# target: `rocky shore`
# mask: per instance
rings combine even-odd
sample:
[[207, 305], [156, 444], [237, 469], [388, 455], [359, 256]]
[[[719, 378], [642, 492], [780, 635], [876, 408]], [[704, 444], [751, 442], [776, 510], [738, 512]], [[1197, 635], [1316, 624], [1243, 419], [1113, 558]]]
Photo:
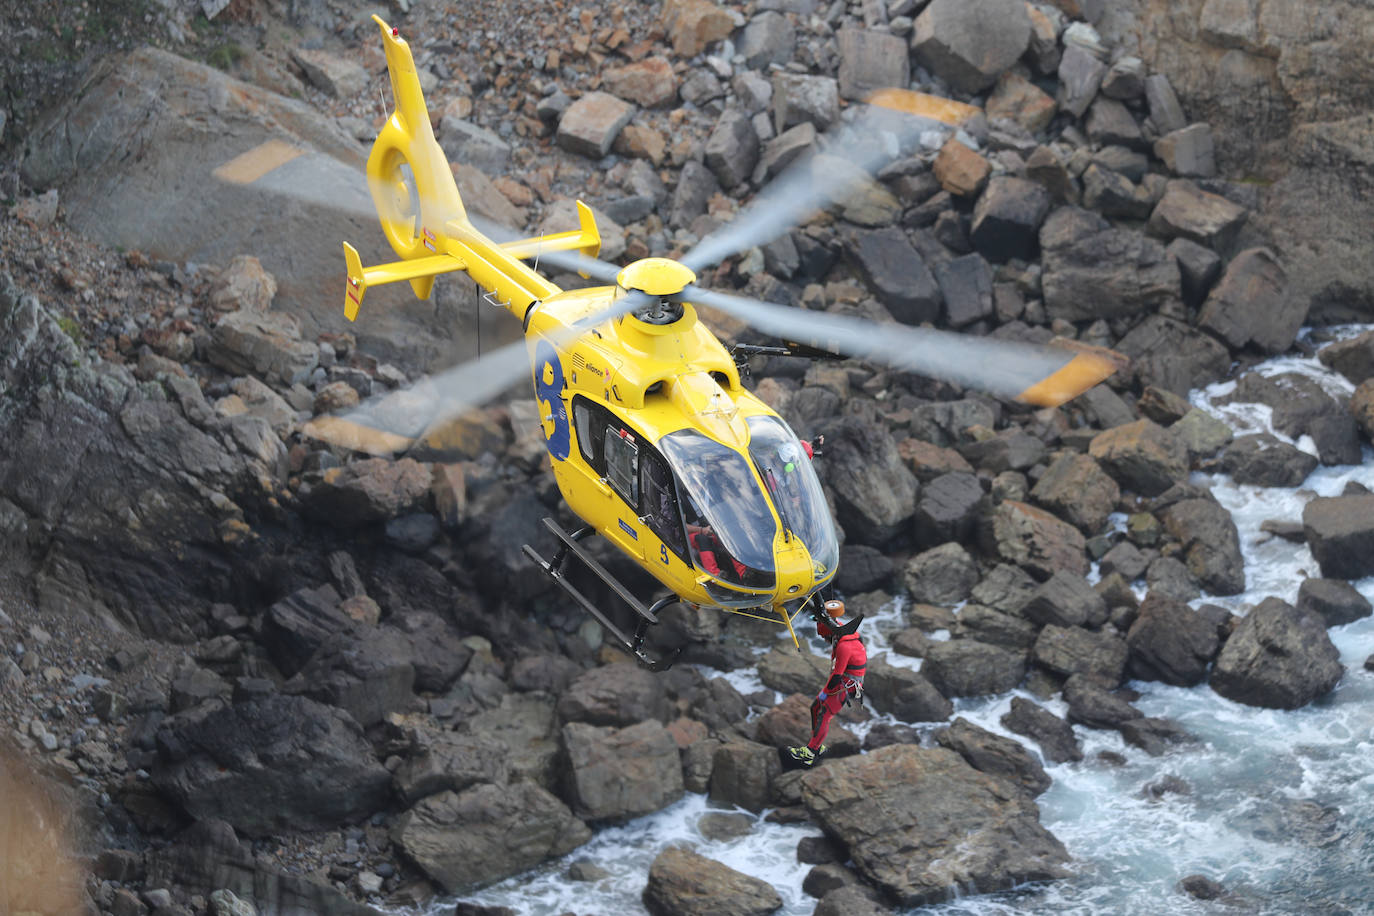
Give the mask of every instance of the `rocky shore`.
[[[803, 740], [825, 661], [747, 619], [675, 606], [651, 637], [682, 660], [658, 676], [632, 665], [523, 558], [548, 514], [566, 523], [528, 392], [471, 414], [409, 456], [368, 458], [310, 439], [307, 421], [398, 388], [514, 332], [473, 312], [467, 278], [440, 285], [433, 302], [383, 298], [354, 326], [339, 315], [340, 238], [378, 245], [374, 219], [340, 209], [326, 180], [294, 197], [269, 197], [218, 183], [211, 173], [235, 154], [275, 138], [352, 166], [363, 161], [381, 112], [385, 65], [363, 9], [240, 0], [167, 6], [156, 22], [164, 47], [113, 48], [67, 96], [0, 110], [6, 154], [0, 227], [0, 718], [0, 784], [38, 800], [0, 814], [0, 861], [11, 863], [49, 802], [67, 813], [37, 899], [0, 898], [17, 909], [105, 914], [371, 913], [478, 895], [483, 886], [574, 852], [601, 830], [704, 793], [727, 819], [734, 807], [817, 829], [797, 850], [818, 913], [878, 913], [1065, 876], [1070, 854], [1039, 821], [1046, 763], [1110, 766], [1080, 749], [1082, 729], [1111, 729], [1143, 755], [1189, 754], [1192, 735], [1135, 707], [1131, 681], [1201, 685], [1239, 704], [1294, 710], [1329, 693], [1345, 673], [1327, 631], [1372, 613], [1349, 581], [1374, 574], [1374, 495], [1355, 487], [1272, 523], [1273, 535], [1308, 544], [1317, 563], [1294, 605], [1273, 596], [1239, 616], [1205, 599], [1245, 591], [1240, 538], [1228, 513], [1190, 473], [1217, 469], [1248, 485], [1296, 487], [1317, 467], [1357, 463], [1374, 430], [1374, 333], [1329, 344], [1318, 357], [1356, 387], [1345, 400], [1303, 376], [1249, 372], [1261, 358], [1293, 349], [1303, 324], [1369, 317], [1367, 164], [1374, 141], [1359, 89], [1325, 73], [1358, 29], [1318, 34], [1296, 3], [1238, 17], [1196, 1], [1163, 16], [1147, 5], [1001, 0], [724, 4], [687, 0], [596, 10], [546, 0], [525, 10], [399, 3], [386, 14], [414, 44], [440, 139], [473, 212], [518, 230], [571, 228], [574, 197], [595, 207], [608, 260], [679, 254], [726, 222], [789, 163], [818, 150], [874, 89], [908, 85], [974, 106], [960, 130], [927, 132], [829, 210], [719, 266], [706, 284], [785, 304], [1018, 340], [1110, 347], [1125, 357], [1114, 378], [1062, 408], [1039, 410], [854, 361], [759, 360], [751, 384], [803, 437], [826, 436], [818, 469], [845, 539], [837, 588], [860, 610], [905, 601], [892, 652], [922, 659], [919, 671], [879, 655], [870, 662], [867, 708], [846, 711], [815, 771], [783, 771], [779, 749]], [[641, 878], [651, 914], [770, 913], [783, 906], [776, 889], [689, 848], [670, 847]], [[1186, 400], [1190, 388], [1234, 378], [1234, 401], [1267, 405], [1283, 436], [1239, 434]], [[953, 714], [955, 699], [1019, 691], [997, 734]], [[606, 566], [646, 594], [651, 586], [628, 560], [603, 552]], [[766, 690], [742, 695], [720, 672], [754, 668]], [[0, 863], [0, 896], [31, 880]], [[1223, 892], [1203, 875], [1178, 893]], [[723, 338], [765, 342], [721, 320]]]

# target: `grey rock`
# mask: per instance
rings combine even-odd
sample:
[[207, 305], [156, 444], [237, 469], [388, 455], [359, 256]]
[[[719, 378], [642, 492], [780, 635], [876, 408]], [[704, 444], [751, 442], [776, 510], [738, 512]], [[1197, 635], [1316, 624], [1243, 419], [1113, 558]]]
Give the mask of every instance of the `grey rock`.
[[637, 107], [605, 92], [593, 91], [582, 96], [571, 104], [560, 119], [556, 137], [559, 146], [571, 152], [597, 159], [605, 156], [622, 128], [633, 118]]
[[1051, 213], [1040, 229], [1043, 269], [1042, 285], [1045, 305], [1050, 317], [1074, 321], [1118, 318], [1155, 310], [1160, 305], [1180, 295], [1180, 283], [1177, 263], [1166, 255], [1164, 245], [1134, 230], [1113, 227], [1100, 216], [1073, 207], [1063, 207]]
[[1238, 531], [1229, 513], [1215, 502], [1205, 499], [1187, 499], [1174, 504], [1162, 513], [1162, 519], [1170, 533], [1184, 545], [1187, 570], [1203, 588], [1215, 595], [1232, 595], [1244, 591], [1245, 575]]
[[659, 722], [647, 721], [623, 729], [605, 728], [574, 722], [563, 727], [563, 741], [568, 759], [568, 793], [573, 811], [582, 819], [592, 822], [627, 820], [657, 811], [679, 799], [683, 792], [682, 770], [676, 742]]
[[1015, 258], [1026, 260], [1034, 258], [1039, 248], [1039, 230], [1050, 210], [1051, 192], [1042, 184], [1028, 179], [1009, 176], [994, 176], [973, 208], [970, 239], [976, 249], [990, 260], [1000, 263]]
[[1291, 345], [1307, 314], [1308, 304], [1289, 294], [1287, 273], [1271, 250], [1260, 248], [1243, 251], [1229, 263], [1223, 276], [1206, 300], [1198, 319], [1202, 327], [1216, 334], [1234, 348], [1251, 342], [1267, 353], [1281, 353]]
[[898, 321], [913, 325], [935, 320], [940, 313], [941, 289], [926, 262], [900, 229], [891, 227], [853, 234], [845, 246], [846, 255], [856, 267], [867, 285]]
[[715, 750], [708, 794], [711, 799], [739, 806], [750, 811], [759, 812], [770, 806], [770, 785], [775, 777], [781, 773], [781, 764], [777, 750], [772, 747], [751, 742], [739, 741], [725, 744]]
[[974, 475], [962, 472], [949, 472], [933, 479], [922, 488], [914, 517], [915, 533], [918, 544], [932, 546], [949, 542], [967, 542], [973, 533], [979, 508], [984, 496], [982, 486]]
[[1099, 679], [1114, 686], [1121, 683], [1129, 653], [1125, 640], [1108, 632], [1094, 632], [1078, 627], [1063, 627], [1051, 624], [1043, 628], [1032, 651], [1032, 657], [1037, 664], [1059, 674], [1071, 676], [1080, 674]]
[[1300, 612], [1314, 614], [1322, 619], [1327, 627], [1344, 625], [1371, 615], [1374, 611], [1370, 602], [1352, 584], [1336, 579], [1306, 578], [1299, 587], [1296, 607]]
[[715, 913], [729, 913], [744, 916], [765, 916], [782, 907], [782, 899], [774, 888], [765, 882], [741, 873], [719, 862], [678, 846], [669, 846], [656, 857], [649, 870], [648, 882], [642, 894], [642, 900], [647, 910], [654, 916], [708, 916]]
[[1295, 709], [1323, 696], [1336, 686], [1344, 672], [1339, 652], [1329, 638], [1322, 618], [1300, 612], [1278, 598], [1267, 598], [1249, 612], [1227, 641], [1216, 661], [1210, 683], [1214, 690], [1223, 696], [1244, 704], [1270, 708]]
[[1078, 45], [1068, 44], [1065, 48], [1058, 67], [1059, 94], [1057, 100], [1060, 109], [1080, 118], [1095, 98], [1109, 67]]
[[947, 728], [938, 730], [934, 735], [936, 743], [958, 753], [975, 769], [990, 775], [999, 776], [1020, 787], [1032, 796], [1038, 796], [1050, 786], [1051, 781], [1040, 764], [1019, 742], [987, 731], [959, 717]]
[[1170, 171], [1181, 177], [1208, 178], [1217, 175], [1213, 140], [1210, 125], [1201, 122], [1165, 134], [1154, 142], [1154, 152]]
[[934, 0], [915, 19], [911, 42], [912, 59], [931, 71], [959, 92], [973, 94], [990, 87], [1001, 73], [1015, 63], [1029, 45], [1031, 33], [1030, 19], [1023, 6], [1006, 0], [977, 0], [971, 3], [952, 0]]
[[869, 660], [865, 681], [866, 698], [879, 712], [893, 715], [905, 722], [946, 721], [954, 709], [949, 700], [935, 688], [924, 675], [908, 668], [892, 665], [879, 657]]
[[909, 80], [907, 48], [903, 39], [889, 32], [867, 29], [841, 29], [836, 37], [839, 57], [838, 88], [841, 99], [864, 100], [875, 90], [888, 87], [906, 88]]
[[1021, 615], [1039, 625], [1053, 624], [1064, 627], [1099, 626], [1107, 620], [1107, 608], [1104, 600], [1083, 577], [1063, 570], [1058, 570], [1046, 581], [1036, 588], [1030, 599], [1021, 610]]
[[720, 117], [707, 140], [704, 151], [704, 161], [724, 189], [729, 190], [747, 180], [753, 172], [759, 160], [759, 140], [748, 117], [737, 109], [729, 109]]
[[902, 571], [904, 585], [912, 600], [922, 603], [951, 606], [967, 598], [979, 578], [975, 561], [961, 545], [950, 542], [920, 553], [909, 560]]
[[561, 721], [623, 727], [647, 720], [666, 721], [668, 717], [667, 697], [661, 680], [633, 663], [622, 662], [586, 671], [576, 678], [558, 700], [558, 713]]
[[915, 511], [918, 483], [902, 460], [890, 436], [856, 417], [846, 417], [823, 427], [826, 438], [827, 483], [834, 492], [837, 516], [849, 539], [880, 548], [907, 528]]
[[1131, 677], [1146, 680], [1158, 680], [1177, 686], [1192, 686], [1201, 682], [1220, 645], [1215, 624], [1195, 612], [1183, 602], [1163, 594], [1149, 593], [1140, 607], [1138, 616], [1131, 626], [1126, 639], [1130, 652], [1128, 671]]
[[822, 132], [839, 118], [839, 99], [837, 82], [831, 77], [796, 74], [785, 71], [777, 71], [773, 76], [773, 117], [775, 130], [780, 135], [793, 126], [807, 121]]
[[1060, 763], [1083, 760], [1083, 753], [1070, 724], [1047, 710], [1022, 697], [1013, 697], [1009, 711], [1000, 720], [1003, 726], [1014, 732], [1031, 738], [1037, 742], [1046, 760], [1051, 763]]
[[766, 69], [771, 64], [784, 64], [793, 57], [796, 46], [796, 32], [788, 18], [777, 11], [762, 11], [753, 17], [740, 33], [736, 43], [736, 53], [744, 58], [745, 65], [752, 70]]
[[1226, 449], [1222, 456], [1221, 469], [1232, 476], [1237, 483], [1271, 487], [1298, 487], [1318, 465], [1318, 458], [1303, 451], [1269, 433], [1259, 433], [1237, 437]]
[[946, 642], [932, 644], [925, 657], [922, 667], [922, 674], [940, 693], [949, 698], [995, 694], [1013, 689], [1020, 683], [1026, 672], [1025, 656], [970, 639], [952, 639]]

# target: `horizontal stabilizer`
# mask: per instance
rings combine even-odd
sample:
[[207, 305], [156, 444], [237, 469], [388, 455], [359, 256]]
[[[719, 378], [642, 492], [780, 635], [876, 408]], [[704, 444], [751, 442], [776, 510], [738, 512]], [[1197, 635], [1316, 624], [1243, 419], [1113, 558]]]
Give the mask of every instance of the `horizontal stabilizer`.
[[344, 246], [348, 277], [346, 289], [345, 313], [348, 320], [355, 320], [366, 289], [375, 285], [434, 277], [438, 274], [462, 270], [467, 266], [462, 260], [449, 254], [443, 254], [389, 263], [363, 269], [357, 251], [345, 241]]

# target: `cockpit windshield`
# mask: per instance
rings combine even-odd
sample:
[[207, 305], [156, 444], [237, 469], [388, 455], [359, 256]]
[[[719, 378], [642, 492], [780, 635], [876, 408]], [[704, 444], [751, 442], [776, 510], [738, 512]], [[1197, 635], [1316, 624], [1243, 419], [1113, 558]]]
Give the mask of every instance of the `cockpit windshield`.
[[749, 451], [772, 496], [784, 525], [802, 540], [817, 567], [818, 579], [836, 568], [838, 561], [838, 544], [833, 523], [818, 477], [797, 436], [777, 416], [759, 415], [748, 419], [751, 436]]
[[682, 507], [694, 564], [712, 576], [748, 587], [771, 588], [775, 581], [774, 541], [778, 526], [751, 467], [743, 455], [693, 430], [681, 430], [665, 436], [658, 445], [680, 480], [685, 496]]

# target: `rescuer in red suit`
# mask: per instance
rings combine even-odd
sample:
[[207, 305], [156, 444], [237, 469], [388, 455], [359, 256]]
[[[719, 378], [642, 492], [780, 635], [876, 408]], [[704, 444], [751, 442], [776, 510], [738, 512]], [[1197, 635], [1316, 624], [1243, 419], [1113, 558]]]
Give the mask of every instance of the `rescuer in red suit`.
[[845, 606], [840, 600], [826, 601], [816, 619], [818, 635], [832, 643], [832, 665], [828, 680], [811, 705], [812, 737], [807, 746], [789, 748], [792, 758], [809, 767], [827, 750], [824, 741], [832, 717], [852, 699], [861, 699], [867, 658], [866, 651], [861, 638], [856, 631], [862, 615], [846, 623], [841, 621], [845, 614]]

